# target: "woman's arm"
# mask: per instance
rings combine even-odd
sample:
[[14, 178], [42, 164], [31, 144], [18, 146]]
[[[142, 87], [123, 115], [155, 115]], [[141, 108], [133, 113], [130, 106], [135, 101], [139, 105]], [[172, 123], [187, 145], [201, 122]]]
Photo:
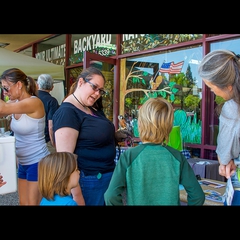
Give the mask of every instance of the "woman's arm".
[[82, 192], [80, 185], [78, 185], [78, 186], [72, 189], [71, 191], [73, 198], [77, 203], [78, 205], [83, 206], [85, 205], [85, 201], [83, 197]]
[[48, 120], [48, 129], [49, 133], [50, 141], [53, 147], [54, 145], [55, 147], [55, 144], [53, 136], [53, 125], [52, 120]]
[[36, 98], [31, 97], [33, 98], [27, 98], [17, 102], [7, 102], [7, 103], [2, 100], [0, 100], [0, 117], [5, 116], [12, 114], [26, 114], [34, 118], [39, 118], [43, 117], [45, 113], [44, 106], [42, 102], [39, 98], [35, 97]]
[[[79, 132], [76, 130], [72, 128], [66, 127], [58, 129], [55, 133], [55, 142], [56, 150], [57, 152], [61, 152], [65, 151], [73, 153], [75, 148]], [[85, 205], [85, 203], [80, 186], [79, 184], [78, 186], [72, 189], [71, 192], [73, 196], [73, 198], [77, 203], [79, 205]]]
[[55, 144], [57, 152], [61, 152], [65, 151], [69, 152], [74, 153], [79, 132], [76, 130], [72, 128], [66, 127], [65, 127], [58, 129], [55, 133]]

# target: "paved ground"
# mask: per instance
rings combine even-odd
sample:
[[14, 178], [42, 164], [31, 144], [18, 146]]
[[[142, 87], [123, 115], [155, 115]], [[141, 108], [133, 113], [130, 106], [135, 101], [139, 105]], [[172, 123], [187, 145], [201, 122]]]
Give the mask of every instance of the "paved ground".
[[14, 193], [11, 193], [0, 195], [0, 206], [5, 205], [19, 205], [18, 193], [16, 192], [12, 192]]
[[5, 205], [15, 205], [13, 206], [19, 205], [19, 203], [18, 192], [16, 192], [18, 191], [6, 194], [0, 194], [0, 206]]

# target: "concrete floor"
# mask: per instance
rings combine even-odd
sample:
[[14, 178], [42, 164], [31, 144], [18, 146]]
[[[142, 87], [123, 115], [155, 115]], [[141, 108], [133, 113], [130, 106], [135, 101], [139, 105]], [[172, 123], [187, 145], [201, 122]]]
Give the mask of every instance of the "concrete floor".
[[17, 192], [13, 192], [5, 194], [0, 194], [0, 206], [12, 205], [13, 206], [19, 205], [19, 201], [18, 192], [16, 191]]
[[18, 194], [17, 192], [13, 192], [13, 193], [4, 194], [0, 195], [0, 206], [12, 205], [13, 206], [19, 205], [19, 201]]

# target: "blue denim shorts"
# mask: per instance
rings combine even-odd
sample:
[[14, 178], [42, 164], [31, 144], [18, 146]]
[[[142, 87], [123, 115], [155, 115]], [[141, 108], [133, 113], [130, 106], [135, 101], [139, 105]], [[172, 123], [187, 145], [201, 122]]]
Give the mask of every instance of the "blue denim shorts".
[[28, 165], [24, 165], [18, 164], [18, 178], [22, 179], [26, 179], [28, 181], [38, 181], [38, 162], [33, 164]]

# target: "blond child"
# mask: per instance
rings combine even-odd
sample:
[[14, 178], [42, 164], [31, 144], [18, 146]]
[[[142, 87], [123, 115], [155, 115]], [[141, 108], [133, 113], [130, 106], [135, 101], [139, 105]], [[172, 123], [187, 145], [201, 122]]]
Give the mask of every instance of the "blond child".
[[123, 194], [126, 190], [126, 205], [180, 205], [179, 188], [179, 184], [183, 185], [187, 193], [188, 205], [203, 205], [205, 198], [204, 193], [191, 167], [181, 152], [165, 144], [169, 139], [169, 135], [173, 126], [173, 108], [171, 104], [163, 98], [149, 98], [142, 106], [139, 110], [138, 124], [139, 136], [143, 144], [128, 149], [122, 153], [113, 173], [109, 186], [104, 195], [106, 205], [123, 205]]

